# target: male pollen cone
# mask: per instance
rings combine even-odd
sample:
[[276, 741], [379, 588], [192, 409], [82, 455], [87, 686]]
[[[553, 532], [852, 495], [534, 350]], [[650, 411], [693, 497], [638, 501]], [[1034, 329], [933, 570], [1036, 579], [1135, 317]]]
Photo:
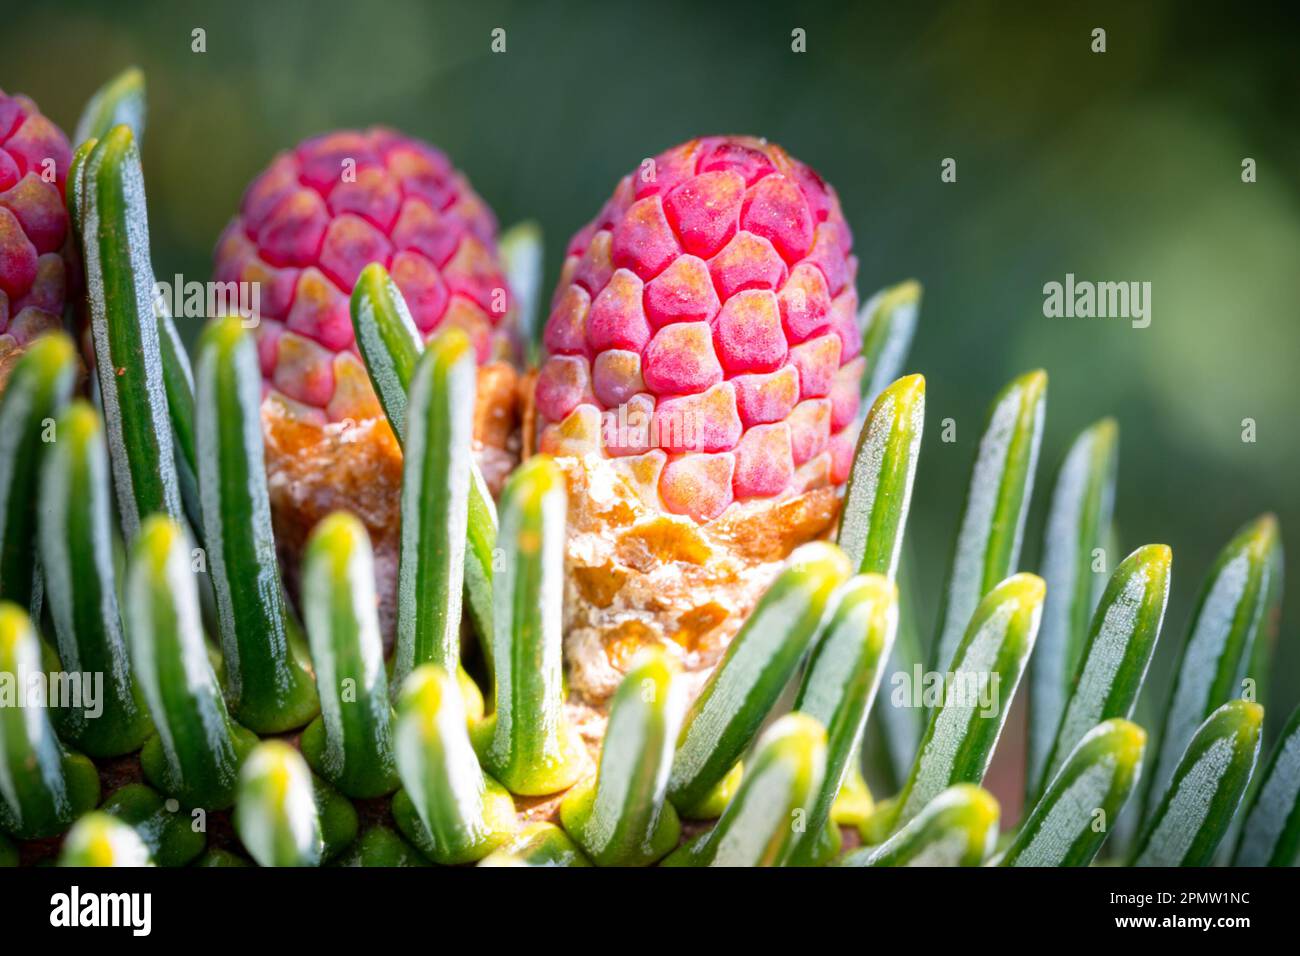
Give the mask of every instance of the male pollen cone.
[[640, 646], [665, 644], [701, 682], [792, 548], [831, 529], [852, 460], [862, 373], [852, 239], [835, 193], [815, 172], [773, 144], [749, 137], [707, 137], [666, 151], [622, 179], [600, 214], [571, 240], [544, 334], [546, 356], [533, 392], [540, 450], [556, 456], [566, 470], [570, 493], [566, 646], [571, 689], [595, 704], [609, 697]]
[[72, 154], [66, 136], [54, 123], [41, 114], [35, 103], [23, 96], [9, 96], [0, 89], [0, 394], [15, 363], [35, 336], [60, 326], [72, 270], [71, 232], [63, 195]]
[[349, 509], [365, 522], [373, 540], [385, 638], [390, 640], [394, 621], [402, 454], [374, 393], [354, 339], [349, 297], [360, 273], [370, 262], [382, 263], [402, 293], [417, 328], [426, 339], [450, 324], [462, 327], [476, 346], [479, 367], [474, 449], [489, 485], [497, 490], [518, 458], [517, 346], [513, 306], [496, 245], [497, 226], [492, 212], [440, 150], [389, 129], [325, 133], [281, 154], [247, 187], [239, 211], [218, 241], [214, 269], [216, 281], [258, 283], [261, 315], [256, 332], [264, 384], [263, 421], [269, 486], [278, 539], [291, 577], [296, 577], [301, 551], [311, 527], [332, 510]]

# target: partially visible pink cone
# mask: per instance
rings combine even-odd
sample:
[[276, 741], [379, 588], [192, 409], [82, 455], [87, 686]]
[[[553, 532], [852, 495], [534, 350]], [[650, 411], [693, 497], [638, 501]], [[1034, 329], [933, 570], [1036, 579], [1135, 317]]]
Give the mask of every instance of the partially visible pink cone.
[[0, 392], [14, 363], [30, 341], [43, 332], [60, 326], [70, 278], [73, 274], [69, 221], [63, 199], [71, 152], [66, 136], [54, 123], [41, 114], [35, 103], [23, 96], [8, 96], [0, 89]]

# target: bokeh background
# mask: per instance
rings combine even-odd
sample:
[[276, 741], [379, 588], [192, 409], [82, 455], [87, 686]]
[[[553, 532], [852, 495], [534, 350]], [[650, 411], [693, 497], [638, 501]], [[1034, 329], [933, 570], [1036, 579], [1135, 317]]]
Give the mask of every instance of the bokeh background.
[[[553, 284], [563, 244], [642, 158], [698, 134], [743, 131], [777, 140], [835, 184], [855, 232], [860, 294], [912, 276], [926, 287], [919, 329], [908, 366], [928, 378], [928, 422], [910, 525], [925, 634], [929, 634], [984, 410], [998, 386], [1020, 371], [1041, 365], [1050, 373], [1047, 428], [1022, 565], [1036, 569], [1051, 474], [1074, 433], [1104, 414], [1115, 415], [1122, 430], [1117, 519], [1123, 550], [1159, 540], [1175, 549], [1174, 589], [1144, 708], [1159, 711], [1199, 580], [1234, 529], [1261, 511], [1276, 511], [1291, 542], [1300, 541], [1300, 385], [1300, 29], [1287, 15], [1235, 4], [1214, 16], [1183, 2], [1017, 6], [985, 3], [846, 5], [655, 3], [364, 2], [80, 3], [6, 4], [0, 23], [0, 87], [33, 96], [68, 132], [96, 86], [131, 63], [147, 74], [149, 109], [144, 157], [156, 272], [207, 279], [212, 246], [247, 184], [276, 151], [331, 127], [389, 124], [442, 145], [506, 223], [536, 218], [549, 239], [546, 282]], [[1042, 285], [1071, 272], [1081, 279], [1152, 282], [1153, 322], [1145, 331], [1118, 320], [1048, 319], [1042, 315]], [[1284, 611], [1270, 724], [1275, 729], [1300, 696], [1300, 601], [1293, 590]], [[956, 420], [958, 441], [940, 443], [938, 422]], [[944, 157], [957, 159], [957, 183], [939, 181]], [[1094, 27], [1107, 30], [1107, 53], [1089, 51]], [[506, 29], [507, 52], [490, 53], [490, 32]], [[1242, 418], [1257, 421], [1257, 442], [1241, 442]], [[1258, 182], [1240, 181], [1245, 156], [1257, 162]], [[206, 30], [206, 54], [190, 51], [194, 28]], [[807, 53], [790, 51], [795, 27], [806, 30]]]

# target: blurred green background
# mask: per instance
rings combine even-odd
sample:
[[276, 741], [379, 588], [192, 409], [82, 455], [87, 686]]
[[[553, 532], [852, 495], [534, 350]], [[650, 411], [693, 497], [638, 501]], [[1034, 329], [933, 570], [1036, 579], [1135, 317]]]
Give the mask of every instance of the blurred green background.
[[[548, 286], [566, 238], [596, 212], [620, 176], [645, 157], [698, 134], [741, 131], [775, 139], [835, 184], [855, 233], [860, 293], [912, 276], [926, 287], [910, 368], [928, 377], [928, 424], [910, 526], [929, 631], [985, 406], [1002, 382], [1032, 366], [1050, 371], [1048, 423], [1023, 565], [1035, 569], [1051, 473], [1075, 432], [1106, 413], [1120, 420], [1122, 443], [1117, 515], [1123, 549], [1159, 540], [1175, 549], [1174, 590], [1145, 705], [1160, 709], [1199, 579], [1234, 529], [1261, 511], [1275, 510], [1292, 542], [1300, 540], [1298, 359], [1300, 346], [1300, 30], [1279, 16], [1235, 6], [1216, 20], [1184, 3], [1140, 3], [1061, 10], [985, 3], [710, 7], [700, 3], [473, 3], [385, 2], [43, 3], [6, 10], [0, 32], [0, 87], [29, 94], [68, 131], [99, 83], [132, 63], [146, 71], [150, 112], [144, 150], [156, 270], [206, 279], [212, 245], [249, 181], [278, 150], [328, 128], [383, 123], [426, 138], [444, 147], [506, 223], [535, 217], [548, 236]], [[1043, 284], [1071, 272], [1081, 279], [1152, 282], [1153, 322], [1143, 331], [1119, 320], [1049, 319], [1042, 315]], [[1300, 696], [1300, 604], [1294, 590], [1285, 608], [1270, 724], [1275, 728]], [[957, 443], [939, 442], [939, 421], [956, 420]], [[1107, 53], [1090, 52], [1092, 28], [1107, 30]], [[957, 159], [957, 183], [939, 181], [944, 157]], [[1241, 183], [1242, 158], [1257, 160], [1258, 182]], [[506, 29], [507, 53], [490, 53], [490, 32]], [[207, 53], [191, 53], [191, 30], [206, 30]], [[806, 30], [807, 53], [791, 52], [791, 29]], [[1241, 421], [1257, 421], [1257, 443], [1241, 442]]]

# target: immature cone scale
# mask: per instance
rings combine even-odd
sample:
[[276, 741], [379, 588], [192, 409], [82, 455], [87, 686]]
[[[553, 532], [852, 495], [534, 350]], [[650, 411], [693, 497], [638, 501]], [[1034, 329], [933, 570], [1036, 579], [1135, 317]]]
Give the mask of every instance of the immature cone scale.
[[59, 326], [63, 312], [71, 264], [69, 219], [64, 203], [64, 187], [72, 153], [67, 138], [55, 124], [41, 114], [35, 103], [23, 96], [8, 96], [0, 89], [0, 393], [14, 363], [35, 336]]
[[325, 515], [343, 508], [361, 516], [374, 538], [386, 635], [392, 633], [401, 461], [400, 447], [383, 416], [355, 341], [349, 298], [360, 273], [370, 262], [383, 265], [401, 292], [419, 333], [426, 339], [450, 324], [468, 332], [480, 363], [474, 433], [477, 457], [490, 486], [497, 489], [517, 460], [517, 374], [512, 363], [518, 354], [512, 302], [496, 245], [496, 222], [490, 210], [440, 150], [385, 128], [364, 131], [335, 131], [306, 141], [279, 156], [247, 189], [239, 210], [218, 242], [213, 275], [218, 282], [258, 282], [260, 307], [257, 337], [264, 389], [263, 420], [267, 449], [267, 467], [277, 532], [289, 568], [295, 568], [308, 532]]
[[689, 671], [712, 665], [780, 561], [798, 544], [826, 532], [838, 509], [837, 488], [847, 479], [856, 438], [862, 359], [850, 233], [834, 192], [817, 174], [773, 144], [747, 137], [707, 137], [666, 151], [623, 178], [601, 213], [572, 239], [544, 335], [546, 354], [534, 392], [539, 448], [564, 462], [572, 491], [568, 644], [572, 684], [590, 699], [606, 698], [640, 645], [666, 641], [679, 651]]

